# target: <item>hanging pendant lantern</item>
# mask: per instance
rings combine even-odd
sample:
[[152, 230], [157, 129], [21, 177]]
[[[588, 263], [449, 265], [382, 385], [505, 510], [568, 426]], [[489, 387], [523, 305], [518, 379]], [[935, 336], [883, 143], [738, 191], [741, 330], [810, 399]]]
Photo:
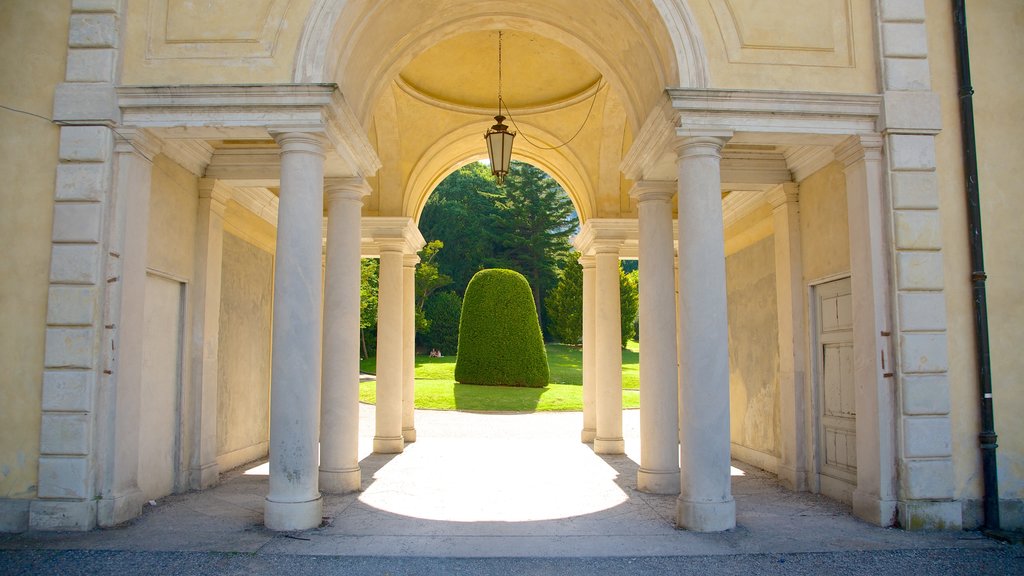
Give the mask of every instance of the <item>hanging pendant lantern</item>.
[[503, 102], [501, 94], [502, 88], [502, 32], [499, 30], [498, 63], [498, 113], [494, 118], [496, 122], [485, 134], [492, 173], [496, 179], [499, 186], [503, 185], [510, 166], [513, 141], [517, 134], [509, 131], [507, 126], [502, 122], [506, 119], [501, 113]]

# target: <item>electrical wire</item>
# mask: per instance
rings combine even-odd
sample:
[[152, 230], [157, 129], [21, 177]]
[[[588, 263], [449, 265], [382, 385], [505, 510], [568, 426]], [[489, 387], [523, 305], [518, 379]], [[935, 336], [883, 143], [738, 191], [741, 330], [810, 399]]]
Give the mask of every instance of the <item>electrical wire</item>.
[[569, 139], [554, 146], [547, 146], [538, 144], [529, 138], [516, 123], [503, 99], [500, 100], [500, 104], [504, 109], [507, 116], [520, 135], [529, 143], [535, 147], [544, 150], [555, 150], [563, 147], [569, 144], [579, 135], [591, 116], [597, 97], [604, 85], [602, 80], [595, 91], [593, 96], [586, 116], [580, 126], [573, 135]]

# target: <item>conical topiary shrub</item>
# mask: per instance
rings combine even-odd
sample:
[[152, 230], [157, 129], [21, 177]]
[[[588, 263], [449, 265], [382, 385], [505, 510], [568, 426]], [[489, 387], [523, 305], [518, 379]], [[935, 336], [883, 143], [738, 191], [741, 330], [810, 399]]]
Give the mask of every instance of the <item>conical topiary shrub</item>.
[[455, 380], [464, 384], [542, 387], [547, 385], [549, 375], [546, 354], [531, 289], [526, 278], [517, 272], [505, 269], [487, 269], [475, 274], [468, 285], [464, 297], [460, 324], [458, 353], [455, 370]]

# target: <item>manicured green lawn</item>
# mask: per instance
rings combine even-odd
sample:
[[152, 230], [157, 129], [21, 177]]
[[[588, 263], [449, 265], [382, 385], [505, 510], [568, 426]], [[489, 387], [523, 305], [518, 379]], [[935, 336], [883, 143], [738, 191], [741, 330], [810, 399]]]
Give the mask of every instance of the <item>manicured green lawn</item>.
[[[465, 385], [454, 382], [455, 357], [432, 358], [428, 356], [416, 356], [416, 407], [426, 409], [505, 412], [558, 411], [582, 411], [582, 354], [580, 348], [556, 344], [547, 344], [547, 350], [550, 375], [548, 387], [537, 388]], [[623, 352], [623, 408], [635, 408], [639, 406], [639, 380], [638, 375], [639, 343], [631, 342]], [[367, 381], [360, 384], [360, 400], [367, 403], [375, 403], [375, 381]], [[361, 371], [368, 373], [376, 373], [375, 358], [361, 361]]]

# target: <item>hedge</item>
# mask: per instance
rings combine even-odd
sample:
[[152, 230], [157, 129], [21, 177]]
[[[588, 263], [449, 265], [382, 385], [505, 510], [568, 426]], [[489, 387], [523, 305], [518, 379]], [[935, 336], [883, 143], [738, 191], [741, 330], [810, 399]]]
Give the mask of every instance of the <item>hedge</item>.
[[515, 271], [503, 269], [487, 269], [475, 274], [468, 285], [464, 296], [459, 333], [458, 353], [455, 370], [455, 381], [465, 384], [540, 387], [546, 386], [549, 378], [547, 359], [531, 288], [525, 277]]

